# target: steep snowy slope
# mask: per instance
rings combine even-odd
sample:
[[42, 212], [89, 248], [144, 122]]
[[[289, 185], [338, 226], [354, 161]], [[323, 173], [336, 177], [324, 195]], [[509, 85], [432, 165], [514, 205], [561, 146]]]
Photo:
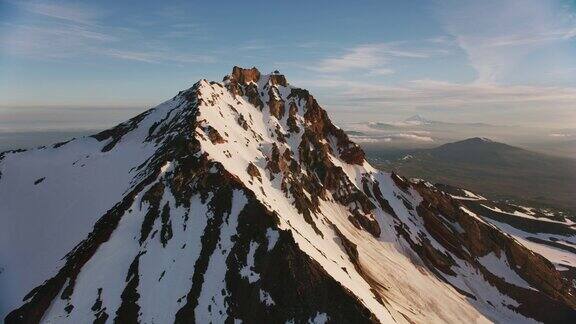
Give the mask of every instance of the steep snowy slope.
[[565, 217], [563, 212], [493, 202], [483, 197], [466, 190], [438, 184], [439, 189], [451, 194], [453, 198], [460, 200], [469, 210], [481, 215], [487, 221], [501, 230], [511, 235], [517, 240], [530, 249], [546, 258], [555, 265], [556, 269], [562, 272], [567, 272], [565, 276], [570, 277], [570, 273], [576, 273], [576, 223]]
[[237, 68], [220, 83], [202, 80], [163, 104], [116, 127], [93, 136], [33, 151], [4, 153], [0, 158], [0, 228], [2, 272], [0, 276], [1, 305], [8, 323], [141, 322], [145, 323], [190, 322], [338, 322], [503, 322], [568, 321], [576, 319], [573, 273], [560, 271], [550, 262], [445, 192], [424, 183], [411, 183], [396, 175], [376, 171], [365, 161], [363, 152], [331, 120], [308, 91], [290, 86], [282, 74], [261, 75], [258, 70]]

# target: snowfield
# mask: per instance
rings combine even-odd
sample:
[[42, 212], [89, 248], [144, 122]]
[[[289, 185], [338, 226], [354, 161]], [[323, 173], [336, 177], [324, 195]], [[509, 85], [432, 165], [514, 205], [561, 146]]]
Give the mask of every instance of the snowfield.
[[[261, 75], [256, 69], [237, 69], [221, 83], [204, 80], [170, 100], [100, 136], [80, 138], [63, 144], [28, 151], [3, 153], [0, 158], [0, 312], [7, 320], [34, 319], [46, 323], [80, 323], [90, 321], [138, 321], [144, 323], [254, 321], [256, 316], [269, 321], [322, 323], [356, 321], [391, 323], [474, 322], [529, 323], [549, 320], [541, 314], [549, 308], [559, 310], [550, 320], [571, 318], [576, 302], [570, 269], [576, 269], [576, 240], [570, 223], [541, 220], [568, 228], [561, 234], [533, 234], [494, 219], [463, 203], [485, 203], [484, 197], [468, 191], [452, 196], [425, 183], [414, 184], [398, 176], [376, 170], [366, 162], [356, 145], [343, 138], [309, 94], [287, 83], [281, 74]], [[485, 207], [488, 212], [536, 221], [535, 216]], [[565, 245], [566, 250], [534, 241], [532, 237]], [[541, 305], [542, 312], [535, 311], [534, 303]]]

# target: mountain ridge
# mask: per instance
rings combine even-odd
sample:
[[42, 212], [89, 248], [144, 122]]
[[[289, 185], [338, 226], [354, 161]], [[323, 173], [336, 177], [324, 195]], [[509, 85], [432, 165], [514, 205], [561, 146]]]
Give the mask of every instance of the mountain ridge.
[[[290, 86], [285, 77], [277, 73], [262, 75], [258, 70], [235, 67], [222, 83], [202, 80], [170, 100], [115, 127], [89, 137], [26, 152], [10, 152], [0, 155], [0, 195], [2, 210], [10, 216], [2, 221], [23, 222], [39, 211], [17, 197], [33, 196], [49, 218], [59, 215], [73, 234], [62, 233], [55, 253], [67, 253], [61, 261], [54, 261], [54, 256], [36, 257], [33, 253], [43, 240], [21, 248], [28, 266], [52, 260], [51, 266], [28, 278], [28, 287], [10, 287], [14, 294], [29, 290], [22, 305], [11, 299], [12, 308], [6, 319], [7, 323], [48, 321], [77, 322], [90, 318], [98, 322], [135, 322], [256, 321], [265, 317], [271, 321], [320, 322], [410, 322], [472, 320], [527, 321], [573, 319], [576, 304], [567, 275], [547, 259], [515, 241], [446, 194], [424, 183], [412, 183], [397, 175], [378, 172], [367, 163], [363, 151], [336, 126], [308, 91]], [[19, 268], [9, 264], [1, 279], [14, 278]], [[58, 226], [46, 220], [41, 231], [59, 233]], [[86, 203], [97, 193], [108, 191], [93, 207]], [[25, 233], [15, 246], [26, 245], [33, 234]], [[85, 202], [71, 206], [61, 203], [62, 198]], [[494, 264], [521, 278], [499, 274]], [[7, 259], [22, 262], [17, 251]], [[85, 216], [79, 220], [74, 218], [79, 212]], [[14, 242], [14, 234], [3, 232]], [[92, 188], [81, 185], [89, 180]], [[10, 222], [8, 228], [21, 228]]]
[[443, 183], [466, 188], [479, 192], [493, 199], [511, 199], [526, 203], [534, 203], [539, 201], [544, 206], [553, 207], [560, 209], [576, 210], [572, 197], [576, 194], [570, 185], [572, 179], [576, 180], [576, 161], [565, 157], [559, 157], [531, 151], [518, 147], [481, 138], [470, 138], [463, 140], [445, 144], [429, 149], [416, 149], [407, 151], [404, 157], [392, 161], [388, 164], [379, 165], [387, 170], [394, 170], [406, 176], [424, 178], [434, 182]]
[[404, 120], [404, 123], [414, 125], [425, 125], [433, 123], [435, 121], [432, 121], [423, 117], [420, 115], [416, 114]]

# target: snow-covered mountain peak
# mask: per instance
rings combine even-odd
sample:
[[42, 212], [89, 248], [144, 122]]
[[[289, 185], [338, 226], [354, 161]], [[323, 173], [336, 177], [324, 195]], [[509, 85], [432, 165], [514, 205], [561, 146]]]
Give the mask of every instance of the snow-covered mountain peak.
[[361, 165], [365, 163], [364, 154], [360, 147], [350, 141], [345, 133], [331, 122], [326, 113], [306, 90], [290, 86], [283, 75], [276, 73], [261, 75], [257, 69], [243, 69], [235, 67], [231, 75], [225, 78], [224, 83], [210, 82], [200, 82], [198, 86], [185, 95], [187, 99], [198, 103], [200, 134], [213, 139], [214, 142], [226, 143], [228, 137], [245, 139], [245, 147], [255, 145], [263, 149], [272, 144], [289, 149], [291, 153], [297, 154], [306, 149], [300, 147], [303, 140], [324, 149], [346, 163]]
[[429, 125], [433, 123], [434, 122], [430, 120], [423, 117], [423, 116], [416, 114], [418, 115], [414, 115], [404, 120], [404, 123], [412, 125]]
[[[533, 247], [520, 243], [484, 217], [481, 210], [471, 211], [450, 195], [424, 182], [412, 183], [398, 175], [376, 171], [365, 161], [364, 152], [337, 127], [308, 91], [290, 85], [280, 73], [262, 74], [256, 69], [235, 68], [221, 83], [203, 80], [156, 107], [100, 134], [30, 151], [0, 154], [0, 246], [15, 246], [2, 254], [5, 271], [0, 274], [0, 308], [8, 323], [79, 322], [248, 322], [396, 322], [561, 321], [574, 316], [576, 303], [571, 271], [563, 272]], [[562, 235], [574, 230], [554, 228]], [[559, 236], [557, 240], [571, 242], [571, 237]]]

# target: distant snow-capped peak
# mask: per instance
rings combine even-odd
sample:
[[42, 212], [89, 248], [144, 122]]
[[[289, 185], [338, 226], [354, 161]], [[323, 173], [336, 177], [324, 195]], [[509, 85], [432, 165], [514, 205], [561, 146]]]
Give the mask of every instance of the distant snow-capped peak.
[[433, 121], [425, 118], [423, 116], [416, 114], [418, 115], [414, 115], [404, 120], [403, 123], [411, 125], [429, 125], [433, 123]]

